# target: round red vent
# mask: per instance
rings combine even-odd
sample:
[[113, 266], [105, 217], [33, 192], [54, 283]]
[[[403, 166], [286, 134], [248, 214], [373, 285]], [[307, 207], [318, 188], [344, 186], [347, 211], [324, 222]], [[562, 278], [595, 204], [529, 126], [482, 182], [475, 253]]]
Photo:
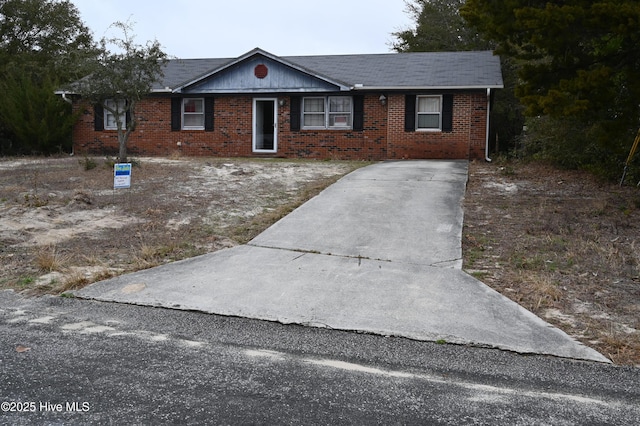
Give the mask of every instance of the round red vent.
[[260, 64], [255, 67], [254, 72], [255, 76], [260, 79], [261, 79], [265, 78], [268, 74], [268, 70], [267, 66], [263, 64]]

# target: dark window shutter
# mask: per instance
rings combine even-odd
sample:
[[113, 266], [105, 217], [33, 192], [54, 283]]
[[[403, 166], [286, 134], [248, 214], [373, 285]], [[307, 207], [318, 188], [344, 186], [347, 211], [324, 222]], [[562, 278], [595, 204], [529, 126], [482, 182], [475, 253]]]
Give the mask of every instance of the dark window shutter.
[[301, 96], [290, 96], [290, 131], [300, 131], [301, 125]]
[[364, 96], [359, 95], [353, 97], [353, 108], [354, 112], [353, 123], [353, 131], [364, 131]]
[[104, 129], [104, 109], [102, 105], [100, 104], [95, 104], [94, 107], [94, 130], [97, 131], [103, 131]]
[[405, 95], [405, 132], [411, 132], [415, 131], [416, 127], [416, 122], [415, 124], [416, 116], [416, 95]]
[[182, 99], [178, 97], [173, 97], [175, 98], [171, 98], [171, 131], [178, 131], [181, 129]]
[[453, 132], [453, 94], [444, 94], [442, 100], [443, 98], [442, 113], [442, 132]]
[[205, 127], [205, 131], [214, 131], [214, 97], [207, 97], [204, 99]]

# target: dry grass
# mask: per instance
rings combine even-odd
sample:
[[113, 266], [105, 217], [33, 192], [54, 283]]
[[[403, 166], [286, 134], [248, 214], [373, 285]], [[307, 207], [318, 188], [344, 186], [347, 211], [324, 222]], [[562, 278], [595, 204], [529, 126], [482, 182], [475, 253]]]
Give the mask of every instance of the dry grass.
[[470, 175], [465, 202], [465, 225], [463, 236], [464, 268], [482, 272], [482, 281], [618, 363], [640, 365], [640, 206], [640, 190], [597, 181], [586, 173], [562, 171], [538, 164], [512, 162], [505, 165], [470, 163]]
[[40, 247], [35, 254], [35, 261], [38, 269], [45, 272], [62, 271], [67, 261], [68, 263], [68, 256], [64, 256], [59, 253], [55, 245], [49, 245], [44, 247]]

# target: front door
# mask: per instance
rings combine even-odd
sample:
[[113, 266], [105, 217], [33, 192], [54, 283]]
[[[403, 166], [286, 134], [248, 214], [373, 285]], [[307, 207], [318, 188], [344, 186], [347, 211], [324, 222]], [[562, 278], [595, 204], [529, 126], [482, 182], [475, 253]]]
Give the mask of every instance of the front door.
[[273, 153], [277, 152], [277, 99], [254, 99], [253, 106], [253, 152]]

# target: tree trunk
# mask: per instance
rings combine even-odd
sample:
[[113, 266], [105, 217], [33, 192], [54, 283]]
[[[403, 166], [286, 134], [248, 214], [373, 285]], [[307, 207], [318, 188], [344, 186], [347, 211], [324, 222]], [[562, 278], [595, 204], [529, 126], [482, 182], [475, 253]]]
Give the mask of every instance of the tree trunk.
[[127, 161], [127, 148], [126, 146], [127, 138], [124, 131], [119, 131], [118, 134], [119, 149], [118, 160], [119, 163], [126, 163]]

